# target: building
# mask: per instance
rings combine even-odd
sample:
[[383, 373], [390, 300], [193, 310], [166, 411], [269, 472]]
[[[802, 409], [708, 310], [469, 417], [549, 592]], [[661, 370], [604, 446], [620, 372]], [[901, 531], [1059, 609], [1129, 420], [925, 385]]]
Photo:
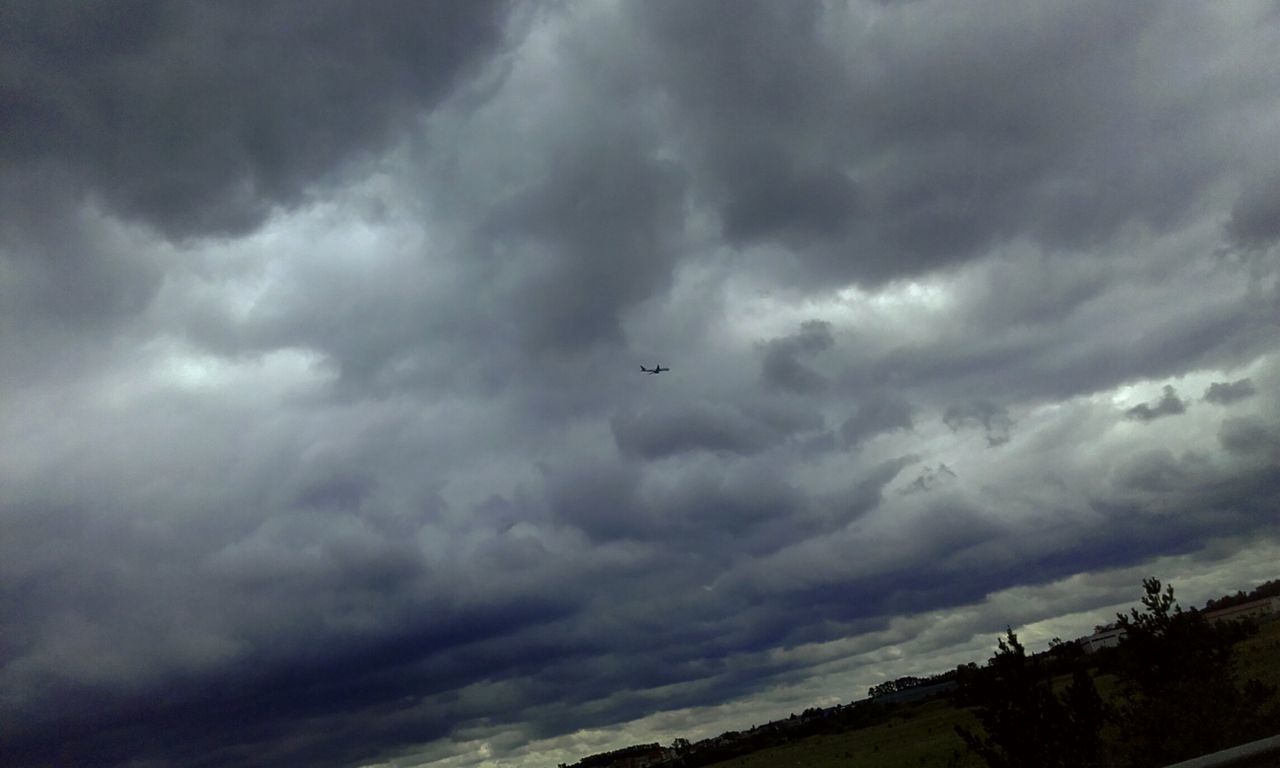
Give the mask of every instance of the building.
[[1087, 637], [1079, 638], [1076, 642], [1087, 652], [1091, 653], [1103, 648], [1117, 646], [1126, 634], [1125, 630], [1114, 625], [1109, 625], [1096, 628], [1094, 633]]
[[1280, 616], [1280, 595], [1256, 600], [1233, 606], [1203, 612], [1204, 618], [1212, 623], [1250, 619], [1259, 621]]

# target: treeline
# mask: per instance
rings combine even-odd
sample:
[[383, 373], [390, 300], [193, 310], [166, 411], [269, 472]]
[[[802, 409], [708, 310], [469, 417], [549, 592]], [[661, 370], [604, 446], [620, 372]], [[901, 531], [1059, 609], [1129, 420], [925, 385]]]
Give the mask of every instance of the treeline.
[[[905, 676], [877, 684], [868, 688], [868, 697], [880, 698], [912, 689], [956, 681], [969, 670], [976, 668], [975, 664], [970, 663], [942, 673], [922, 677], [914, 676]], [[1209, 611], [1232, 607], [1268, 597], [1280, 596], [1280, 579], [1267, 581], [1248, 592], [1240, 590], [1234, 594], [1208, 600], [1202, 610]], [[1050, 644], [1049, 654], [1056, 664], [1055, 669], [1061, 674], [1061, 660], [1072, 658], [1084, 652], [1075, 641], [1065, 641], [1055, 637]], [[1095, 631], [1109, 630], [1117, 626], [1115, 622], [1095, 625]]]
[[[1280, 727], [1280, 712], [1275, 689], [1256, 680], [1237, 680], [1233, 668], [1236, 643], [1258, 630], [1255, 625], [1238, 621], [1212, 625], [1197, 611], [1182, 611], [1171, 588], [1152, 578], [1143, 581], [1142, 609], [1118, 615], [1118, 626], [1126, 632], [1118, 646], [1087, 655], [1062, 643], [1038, 657], [1029, 656], [1011, 628], [998, 642], [998, 649], [985, 666], [960, 675], [957, 704], [970, 707], [983, 727], [980, 732], [957, 726], [960, 737], [990, 768], [1077, 768], [1123, 766], [1134, 768], [1162, 766], [1274, 734]], [[1094, 686], [1095, 675], [1114, 675], [1119, 693], [1105, 703]], [[1053, 684], [1065, 674], [1071, 678], [1064, 688]]]
[[1209, 611], [1233, 607], [1264, 598], [1280, 596], [1280, 579], [1265, 582], [1261, 585], [1247, 593], [1238, 590], [1234, 595], [1229, 595], [1207, 601], [1204, 610]]
[[657, 742], [649, 744], [634, 745], [615, 750], [596, 754], [583, 758], [575, 764], [576, 768], [594, 768], [611, 765], [617, 761], [630, 757], [643, 755], [662, 748]]
[[957, 670], [951, 670], [943, 673], [923, 677], [911, 676], [905, 676], [878, 684], [869, 688], [868, 694], [869, 698], [880, 698], [917, 688], [923, 688], [941, 685], [955, 681], [957, 677]]

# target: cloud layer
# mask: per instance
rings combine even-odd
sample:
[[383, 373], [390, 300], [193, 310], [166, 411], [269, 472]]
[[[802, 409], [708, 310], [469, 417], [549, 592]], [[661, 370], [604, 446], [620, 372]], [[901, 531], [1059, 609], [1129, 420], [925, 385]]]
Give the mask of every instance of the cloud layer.
[[1248, 586], [1276, 546], [1280, 470], [1280, 240], [1277, 210], [1280, 18], [1266, 2], [1174, 7], [1032, 3], [1013, 9], [973, 3], [493, 3], [261, 4], [126, 3], [94, 8], [16, 1], [0, 12], [0, 81], [6, 138], [0, 156], [0, 614], [0, 745], [17, 765], [546, 765], [637, 740], [667, 740], [861, 695], [870, 682], [982, 657], [1005, 623], [1075, 628], [1129, 598], [1145, 568], [1173, 568], [1204, 592]]

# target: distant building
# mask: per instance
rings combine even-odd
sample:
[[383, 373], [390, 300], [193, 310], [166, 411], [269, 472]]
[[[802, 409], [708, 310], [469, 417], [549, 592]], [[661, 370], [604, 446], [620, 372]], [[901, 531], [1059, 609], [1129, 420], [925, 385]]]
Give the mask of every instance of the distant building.
[[1273, 596], [1252, 601], [1234, 606], [1203, 612], [1204, 618], [1213, 624], [1224, 621], [1234, 621], [1247, 619], [1264, 620], [1280, 616], [1280, 596]]
[[1087, 652], [1092, 653], [1104, 648], [1117, 646], [1126, 634], [1125, 629], [1112, 625], [1096, 628], [1094, 633], [1087, 637], [1079, 638], [1076, 642]]

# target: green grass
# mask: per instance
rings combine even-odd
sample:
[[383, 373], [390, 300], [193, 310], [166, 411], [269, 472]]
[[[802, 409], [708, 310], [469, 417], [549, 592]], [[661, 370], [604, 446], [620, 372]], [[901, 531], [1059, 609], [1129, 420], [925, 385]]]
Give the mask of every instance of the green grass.
[[[712, 768], [892, 768], [981, 768], [982, 762], [969, 753], [953, 727], [958, 724], [978, 730], [976, 718], [969, 712], [955, 707], [945, 700], [935, 700], [905, 707], [889, 721], [872, 727], [840, 734], [821, 735], [770, 748], [715, 764]], [[1255, 678], [1280, 688], [1280, 620], [1261, 625], [1260, 633], [1236, 646], [1237, 679]], [[1118, 691], [1117, 681], [1111, 676], [1100, 676], [1094, 680], [1104, 700], [1111, 699]], [[1055, 681], [1055, 686], [1066, 685], [1066, 677]]]
[[1280, 619], [1261, 624], [1259, 634], [1236, 645], [1236, 662], [1237, 680], [1255, 678], [1266, 684], [1280, 687]]
[[[983, 764], [967, 754], [964, 744], [953, 730], [957, 723], [976, 728], [976, 721], [970, 713], [956, 708], [945, 701], [937, 700], [906, 707], [888, 722], [848, 733], [815, 736], [788, 744], [770, 748], [715, 764], [715, 768], [833, 768], [837, 766], [844, 768], [913, 768], [954, 765], [961, 768], [976, 768]], [[949, 763], [958, 753], [960, 762]]]

